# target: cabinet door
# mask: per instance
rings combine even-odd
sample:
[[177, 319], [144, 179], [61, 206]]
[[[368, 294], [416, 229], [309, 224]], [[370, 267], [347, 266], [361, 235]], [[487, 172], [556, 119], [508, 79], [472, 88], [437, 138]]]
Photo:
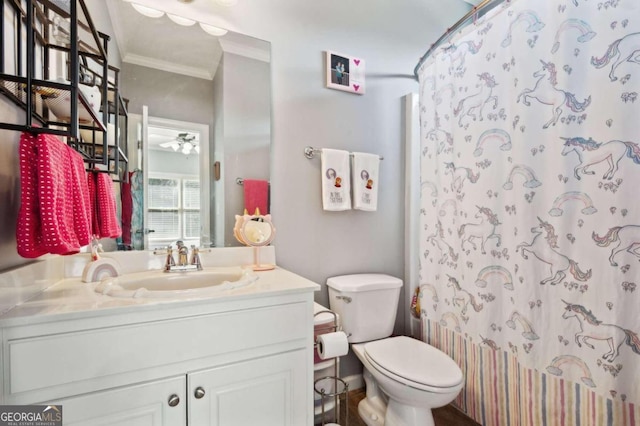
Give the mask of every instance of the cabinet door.
[[[104, 426], [108, 425], [129, 426], [186, 426], [186, 376], [171, 378], [84, 395], [53, 402], [50, 404], [62, 404], [63, 422], [65, 426]], [[172, 397], [171, 405], [169, 402]]]
[[313, 385], [307, 381], [307, 358], [305, 350], [301, 350], [237, 363], [189, 374], [187, 379], [188, 383], [189, 401], [188, 409], [190, 426], [298, 426], [310, 424], [306, 414], [310, 411], [306, 399]]

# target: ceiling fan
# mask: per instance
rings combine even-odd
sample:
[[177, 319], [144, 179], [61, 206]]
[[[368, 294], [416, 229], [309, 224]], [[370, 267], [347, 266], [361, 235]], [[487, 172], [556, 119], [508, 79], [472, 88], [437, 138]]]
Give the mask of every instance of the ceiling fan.
[[188, 133], [179, 133], [175, 140], [159, 144], [160, 147], [167, 148], [172, 148], [175, 152], [180, 151], [186, 155], [190, 154], [192, 150], [195, 150], [198, 155], [200, 150], [199, 146], [198, 141], [195, 141], [196, 136]]

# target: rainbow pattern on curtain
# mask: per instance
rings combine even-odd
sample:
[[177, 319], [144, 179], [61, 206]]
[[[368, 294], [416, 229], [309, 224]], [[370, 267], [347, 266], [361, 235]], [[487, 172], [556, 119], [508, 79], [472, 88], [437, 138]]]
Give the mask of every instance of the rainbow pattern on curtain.
[[[632, 402], [603, 396], [586, 386], [520, 365], [517, 357], [506, 351], [491, 348], [492, 342], [475, 343], [461, 334], [434, 321], [423, 319], [422, 339], [448, 354], [458, 363], [465, 374], [466, 385], [453, 404], [483, 425], [534, 426], [538, 425], [559, 426], [633, 426], [640, 423], [640, 405]], [[575, 359], [557, 360], [564, 368], [583, 369]]]
[[512, 0], [494, 8], [438, 49], [417, 69], [420, 81], [420, 179], [421, 197], [418, 228], [419, 278], [414, 314], [421, 325], [421, 338], [455, 358], [467, 380], [456, 404], [482, 425], [593, 425], [630, 426], [640, 424], [640, 290], [640, 206], [637, 192], [640, 170], [640, 0]]

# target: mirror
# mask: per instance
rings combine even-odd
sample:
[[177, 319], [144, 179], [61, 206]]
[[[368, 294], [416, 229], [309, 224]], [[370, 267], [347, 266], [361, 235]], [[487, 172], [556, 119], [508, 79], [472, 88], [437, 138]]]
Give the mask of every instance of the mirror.
[[242, 216], [236, 214], [236, 221], [234, 229], [234, 235], [239, 242], [244, 245], [257, 247], [269, 245], [275, 236], [275, 228], [272, 223], [270, 215], [263, 216], [258, 213], [255, 215], [250, 215], [246, 214]]
[[210, 245], [210, 223], [202, 218], [209, 218], [208, 201], [210, 175], [205, 159], [209, 158], [208, 144], [201, 143], [209, 140], [209, 126], [196, 123], [162, 119], [157, 117], [147, 117], [145, 163], [142, 170], [146, 170], [146, 226], [155, 232], [147, 234], [147, 247], [165, 247], [179, 240], [183, 241], [189, 246], [194, 245], [198, 247]]
[[[153, 217], [140, 228], [131, 231], [144, 234], [148, 242], [147, 249], [161, 246], [171, 240], [198, 240], [199, 245], [227, 246], [240, 245], [233, 236], [234, 216], [244, 210], [244, 188], [238, 183], [246, 179], [269, 180], [271, 131], [270, 43], [230, 31], [217, 32], [214, 27], [187, 22], [165, 14], [157, 18], [145, 16], [133, 9], [132, 3], [121, 0], [107, 0], [106, 3], [121, 58], [121, 92], [128, 101], [129, 123], [129, 167], [142, 169], [146, 188], [144, 210]], [[190, 181], [191, 189], [195, 187], [194, 176], [205, 176], [207, 183], [200, 181], [200, 204], [197, 210], [195, 201], [187, 207], [184, 202], [190, 195], [183, 182]], [[148, 184], [167, 183], [167, 205], [150, 200]], [[177, 171], [164, 166], [144, 165], [155, 157], [151, 150], [164, 150], [163, 157], [176, 156], [164, 164], [182, 165]], [[188, 142], [192, 148], [187, 155], [179, 138], [180, 133], [188, 133], [184, 138], [198, 137], [199, 153], [195, 149], [195, 139]], [[187, 164], [187, 156], [202, 169], [198, 172]], [[143, 111], [145, 105], [148, 109], [148, 124]], [[183, 123], [173, 128], [165, 123]], [[219, 164], [219, 173], [214, 171], [214, 164]], [[194, 237], [194, 226], [200, 231]]]
[[276, 265], [268, 264], [262, 264], [260, 261], [260, 248], [269, 245], [275, 236], [275, 228], [272, 223], [270, 215], [261, 215], [258, 209], [254, 215], [250, 215], [246, 213], [242, 216], [236, 215], [236, 220], [233, 231], [236, 238], [241, 244], [253, 247], [254, 251], [254, 263], [252, 267], [254, 271], [264, 271], [274, 269]]
[[271, 222], [269, 221], [257, 219], [253, 219], [246, 222], [242, 228], [241, 232], [244, 241], [245, 241], [251, 246], [264, 246], [269, 244], [272, 240], [274, 231]]

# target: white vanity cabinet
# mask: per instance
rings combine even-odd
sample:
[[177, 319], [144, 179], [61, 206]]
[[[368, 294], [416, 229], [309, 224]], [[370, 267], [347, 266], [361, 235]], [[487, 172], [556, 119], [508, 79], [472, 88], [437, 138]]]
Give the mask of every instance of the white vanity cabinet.
[[225, 301], [205, 300], [144, 306], [131, 306], [108, 310], [92, 316], [61, 315], [48, 322], [4, 325], [1, 329], [2, 337], [0, 405], [62, 403], [64, 425], [149, 425], [238, 426], [249, 425], [300, 426], [313, 424], [313, 292], [308, 290], [263, 297], [237, 298]]
[[45, 404], [63, 405], [63, 420], [65, 426], [104, 426], [108, 425], [131, 426], [187, 426], [186, 405], [186, 376], [181, 376], [94, 393], [56, 401], [49, 401]]
[[187, 378], [187, 388], [191, 393], [188, 398], [188, 412], [189, 424], [219, 426], [229, 425], [294, 426], [305, 423], [305, 384], [303, 379], [307, 360], [303, 350], [242, 362], [189, 374]]
[[305, 424], [305, 414], [306, 401], [304, 395], [305, 377], [306, 357], [304, 349], [227, 365], [192, 373], [186, 375], [89, 394], [47, 403], [63, 405], [64, 424], [70, 426], [122, 425], [133, 426], [171, 426], [192, 425], [215, 426], [240, 426], [244, 425], [277, 426]]

